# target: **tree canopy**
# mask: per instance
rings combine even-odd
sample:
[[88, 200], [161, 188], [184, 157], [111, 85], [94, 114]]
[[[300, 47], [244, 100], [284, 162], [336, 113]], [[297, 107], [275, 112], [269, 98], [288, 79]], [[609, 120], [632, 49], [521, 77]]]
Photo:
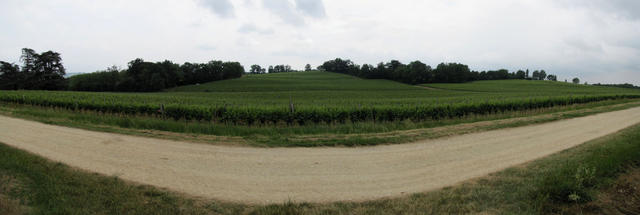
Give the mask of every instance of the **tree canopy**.
[[62, 90], [66, 89], [65, 71], [60, 54], [56, 52], [48, 51], [42, 53], [38, 53], [32, 49], [27, 48], [23, 48], [20, 60], [23, 64], [22, 67], [8, 62], [0, 61], [0, 89], [11, 90], [25, 89], [32, 90]]
[[[415, 61], [406, 65], [397, 60], [392, 60], [386, 63], [382, 62], [375, 66], [367, 64], [360, 66], [356, 65], [350, 60], [344, 60], [339, 58], [327, 61], [318, 68], [321, 70], [352, 75], [359, 77], [370, 79], [386, 79], [411, 84], [436, 83], [459, 83], [480, 80], [528, 79], [528, 72], [520, 70], [514, 73], [511, 73], [505, 69], [490, 71], [471, 71], [467, 65], [459, 63], [439, 63], [435, 69], [419, 61]], [[534, 71], [535, 80], [544, 80], [543, 76], [547, 78], [546, 71]]]
[[116, 67], [112, 67], [104, 71], [100, 71], [92, 73], [73, 76], [70, 79], [69, 89], [77, 91], [112, 91], [135, 92], [151, 92], [184, 85], [196, 84], [241, 77], [244, 72], [244, 68], [239, 62], [232, 62], [212, 61], [203, 64], [195, 63], [186, 63], [179, 65], [167, 60], [160, 62], [147, 62], [139, 58], [129, 62], [127, 69], [119, 71]]

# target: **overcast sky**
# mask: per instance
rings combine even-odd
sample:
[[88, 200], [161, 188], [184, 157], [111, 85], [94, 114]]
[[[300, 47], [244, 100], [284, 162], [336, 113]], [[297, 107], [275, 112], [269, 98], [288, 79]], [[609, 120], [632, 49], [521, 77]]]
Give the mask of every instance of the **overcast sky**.
[[591, 83], [628, 83], [640, 84], [640, 0], [384, 0], [377, 1], [317, 0], [105, 0], [101, 1], [65, 0], [1, 0], [0, 5], [0, 60], [19, 63], [20, 48], [29, 47], [41, 52], [51, 50], [61, 53], [68, 73], [92, 72], [113, 65], [124, 67], [131, 59], [140, 58], [150, 61], [172, 60], [177, 63], [190, 62], [205, 62], [213, 59], [240, 62], [247, 68], [252, 64], [262, 65], [287, 64], [300, 69], [307, 63], [316, 66], [327, 60], [338, 57], [351, 59], [358, 64], [368, 63], [373, 64], [394, 59], [407, 63], [416, 59], [435, 67], [439, 62], [459, 62], [467, 64], [474, 70], [501, 69], [544, 69], [549, 73], [557, 74], [562, 81], [576, 76]]

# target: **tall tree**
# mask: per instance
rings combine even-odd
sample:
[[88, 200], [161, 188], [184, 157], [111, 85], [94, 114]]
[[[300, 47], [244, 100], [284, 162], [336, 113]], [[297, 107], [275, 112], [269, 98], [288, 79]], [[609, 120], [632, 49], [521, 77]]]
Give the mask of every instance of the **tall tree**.
[[539, 80], [545, 80], [547, 78], [547, 74], [546, 74], [545, 70], [541, 70], [539, 73]]
[[532, 79], [535, 80], [540, 80], [539, 77], [539, 73], [541, 73], [537, 70], [535, 70], [532, 75]]
[[306, 64], [305, 67], [305, 71], [311, 71], [312, 69], [311, 65], [310, 64]]
[[66, 74], [65, 69], [62, 63], [62, 60], [59, 53], [51, 51], [49, 51], [39, 54], [32, 49], [24, 48], [22, 51], [21, 61], [23, 62], [22, 72], [25, 79], [24, 88], [26, 89], [41, 90], [61, 90], [66, 88], [64, 75]]

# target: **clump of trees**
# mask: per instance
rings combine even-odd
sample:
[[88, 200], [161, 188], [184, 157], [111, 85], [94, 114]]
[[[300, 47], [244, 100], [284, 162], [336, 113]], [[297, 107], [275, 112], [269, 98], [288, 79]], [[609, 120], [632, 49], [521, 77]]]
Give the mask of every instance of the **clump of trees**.
[[66, 89], [65, 71], [60, 54], [56, 52], [50, 51], [38, 53], [32, 49], [27, 48], [23, 48], [20, 60], [23, 63], [21, 67], [15, 64], [2, 61], [0, 61], [0, 89], [5, 90], [17, 90], [21, 89], [34, 90], [62, 90]]
[[297, 70], [293, 70], [290, 65], [278, 65], [274, 66], [269, 66], [268, 71], [268, 73], [278, 73], [293, 72], [297, 72]]
[[[285, 64], [281, 65], [269, 66], [268, 69], [262, 68], [261, 66], [257, 65], [251, 65], [250, 70], [249, 74], [257, 74], [276, 73], [295, 72], [300, 72], [300, 71], [292, 69], [293, 68], [289, 65], [283, 65]], [[310, 65], [307, 64], [309, 67], [310, 69]]]
[[266, 69], [261, 67], [262, 66], [258, 65], [255, 64], [250, 67], [250, 72], [248, 73], [253, 74], [264, 74], [266, 73]]
[[239, 62], [233, 62], [211, 61], [207, 63], [185, 63], [180, 65], [167, 60], [160, 62], [147, 62], [142, 59], [136, 59], [128, 63], [128, 68], [124, 70], [119, 70], [115, 67], [111, 67], [104, 71], [78, 75], [70, 77], [69, 90], [80, 91], [110, 91], [133, 92], [151, 92], [173, 87], [185, 85], [196, 84], [241, 77], [244, 72], [244, 68]]
[[534, 71], [534, 77], [528, 78], [528, 72], [520, 70], [516, 72], [512, 73], [505, 69], [490, 71], [471, 71], [467, 65], [456, 63], [439, 63], [435, 69], [419, 61], [414, 61], [408, 64], [404, 64], [396, 60], [392, 60], [386, 63], [382, 62], [374, 66], [369, 64], [365, 64], [361, 66], [355, 64], [350, 60], [345, 60], [339, 58], [325, 62], [317, 69], [326, 71], [347, 74], [368, 79], [385, 79], [397, 81], [409, 84], [438, 83], [459, 83], [480, 80], [528, 79], [539, 80], [557, 80], [556, 75], [547, 75], [545, 71]]

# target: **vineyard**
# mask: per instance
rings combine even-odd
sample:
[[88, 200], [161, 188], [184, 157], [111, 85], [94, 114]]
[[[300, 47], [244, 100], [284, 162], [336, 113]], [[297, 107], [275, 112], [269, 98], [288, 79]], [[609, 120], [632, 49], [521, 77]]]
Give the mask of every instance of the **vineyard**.
[[461, 84], [431, 84], [420, 87], [384, 80], [364, 80], [346, 75], [322, 72], [290, 73], [249, 75], [242, 78], [176, 88], [160, 93], [107, 93], [28, 91], [0, 91], [0, 102], [69, 109], [74, 110], [86, 110], [104, 113], [131, 115], [143, 115], [157, 118], [194, 120], [237, 125], [279, 125], [330, 124], [352, 122], [383, 122], [409, 120], [420, 121], [488, 114], [594, 102], [615, 99], [640, 98], [640, 90], [579, 85], [546, 81], [506, 80], [500, 81], [483, 81]]

